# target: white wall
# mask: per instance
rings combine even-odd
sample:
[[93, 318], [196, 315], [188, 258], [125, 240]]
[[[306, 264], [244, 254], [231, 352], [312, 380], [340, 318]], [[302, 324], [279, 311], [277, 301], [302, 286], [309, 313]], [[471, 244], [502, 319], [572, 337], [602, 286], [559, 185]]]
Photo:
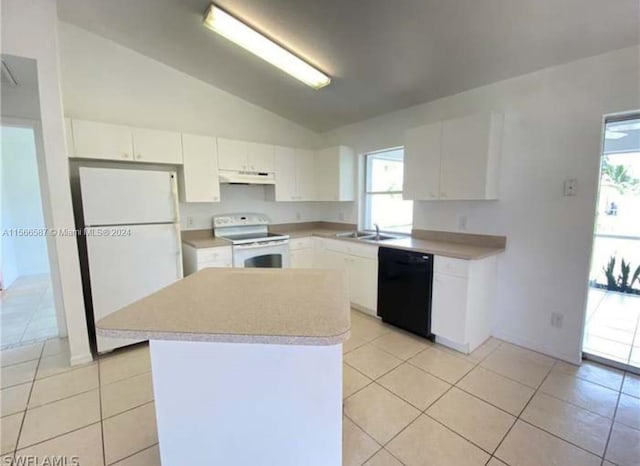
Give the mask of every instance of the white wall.
[[[424, 123], [492, 109], [505, 114], [500, 200], [485, 202], [416, 202], [414, 208], [414, 227], [424, 229], [456, 231], [460, 214], [468, 216], [468, 232], [504, 235], [508, 236], [508, 250], [499, 258], [498, 295], [495, 335], [571, 361], [579, 361], [594, 217], [601, 142], [602, 115], [640, 108], [639, 48], [632, 47], [515, 78], [334, 130], [325, 134], [324, 145], [343, 144], [353, 146], [358, 153], [402, 145], [404, 130]], [[577, 197], [562, 197], [562, 181], [570, 176], [578, 179]], [[550, 327], [550, 314], [555, 311], [564, 313], [564, 326], [560, 330]]]
[[[13, 229], [44, 229], [44, 221], [42, 209], [34, 133], [33, 129], [2, 125], [2, 188], [1, 192], [2, 208], [2, 232]], [[2, 260], [3, 283], [7, 288], [19, 276], [49, 273], [46, 239], [44, 236], [2, 236], [3, 255]]]
[[[206, 229], [211, 228], [211, 216], [231, 213], [250, 213], [254, 212], [266, 214], [271, 223], [290, 223], [315, 221], [319, 219], [335, 222], [341, 222], [350, 217], [355, 205], [353, 202], [275, 202], [264, 199], [269, 197], [264, 195], [274, 188], [272, 187], [237, 185], [221, 185], [221, 203], [180, 203], [181, 229]], [[189, 217], [194, 224], [188, 225]]]
[[[180, 203], [180, 212], [182, 229], [207, 229], [212, 227], [211, 216], [232, 213], [262, 213], [267, 215], [272, 223], [288, 223], [314, 221], [316, 217], [316, 208], [314, 203], [306, 202], [274, 202], [265, 200], [266, 191], [275, 189], [273, 187], [240, 185], [221, 185], [221, 203]], [[191, 216], [192, 225], [186, 224]]]
[[316, 133], [257, 106], [152, 59], [78, 27], [60, 21], [60, 49], [63, 98], [65, 114], [72, 117], [226, 137], [278, 144], [312, 148], [316, 146], [319, 140]]
[[[71, 202], [68, 161], [66, 155], [58, 64], [57, 10], [55, 0], [2, 0], [1, 51], [6, 54], [35, 59], [37, 63], [41, 125], [41, 134], [35, 142], [41, 146], [39, 165], [41, 170], [42, 201], [45, 224], [50, 228], [75, 228]], [[82, 294], [76, 238], [66, 236], [47, 237], [55, 304], [56, 310], [62, 313], [58, 315], [59, 327], [66, 324], [72, 363], [81, 363], [91, 359]]]
[[[319, 142], [318, 134], [279, 116], [152, 59], [78, 27], [61, 22], [60, 29], [62, 83], [65, 114], [72, 117], [226, 137], [299, 147], [316, 148]], [[187, 229], [186, 216], [193, 216], [194, 225], [187, 228], [210, 228], [211, 215], [232, 212], [261, 212], [270, 216], [274, 222], [289, 222], [314, 220], [314, 203], [298, 203], [284, 204], [264, 201], [263, 187], [232, 186], [222, 188], [222, 202], [217, 204], [181, 204], [182, 227]]]

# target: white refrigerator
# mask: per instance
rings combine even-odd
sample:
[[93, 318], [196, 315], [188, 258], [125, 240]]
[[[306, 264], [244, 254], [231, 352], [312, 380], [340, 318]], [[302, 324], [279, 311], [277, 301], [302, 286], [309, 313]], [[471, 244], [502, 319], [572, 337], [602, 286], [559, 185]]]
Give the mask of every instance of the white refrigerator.
[[[87, 258], [94, 322], [182, 278], [182, 261], [176, 178], [175, 172], [160, 171], [81, 167], [79, 171], [82, 208], [86, 236]], [[96, 339], [98, 352], [104, 352], [141, 341], [137, 340], [104, 337], [97, 335]]]

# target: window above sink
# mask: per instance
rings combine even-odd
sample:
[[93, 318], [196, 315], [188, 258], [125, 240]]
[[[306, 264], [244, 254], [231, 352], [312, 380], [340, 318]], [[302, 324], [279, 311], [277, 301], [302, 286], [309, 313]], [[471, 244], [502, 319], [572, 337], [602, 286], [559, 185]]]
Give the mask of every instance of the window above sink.
[[[372, 236], [376, 223], [382, 231], [394, 233], [411, 233], [413, 210], [413, 202], [409, 200], [404, 200], [402, 191], [403, 187], [404, 155], [403, 147], [370, 153], [365, 155], [363, 220], [362, 224], [365, 230], [371, 230], [361, 233]], [[382, 234], [378, 240], [394, 239], [395, 237]]]

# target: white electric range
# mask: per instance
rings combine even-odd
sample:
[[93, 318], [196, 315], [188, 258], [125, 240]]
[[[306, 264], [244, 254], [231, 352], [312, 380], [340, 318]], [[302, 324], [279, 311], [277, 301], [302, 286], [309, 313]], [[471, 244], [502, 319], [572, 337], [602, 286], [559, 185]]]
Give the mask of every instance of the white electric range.
[[234, 267], [251, 267], [280, 268], [289, 267], [289, 235], [270, 233], [268, 229], [269, 220], [264, 214], [230, 214], [213, 217], [213, 231], [215, 236], [223, 238], [231, 242], [232, 246]]

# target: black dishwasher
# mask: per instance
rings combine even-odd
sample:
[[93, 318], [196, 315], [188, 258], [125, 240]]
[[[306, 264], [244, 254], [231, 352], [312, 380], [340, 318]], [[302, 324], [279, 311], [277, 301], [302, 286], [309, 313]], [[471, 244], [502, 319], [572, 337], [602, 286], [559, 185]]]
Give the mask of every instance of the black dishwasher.
[[433, 266], [433, 255], [389, 248], [380, 247], [378, 254], [378, 292], [377, 313], [383, 321], [422, 336], [433, 339], [431, 331], [431, 309]]

